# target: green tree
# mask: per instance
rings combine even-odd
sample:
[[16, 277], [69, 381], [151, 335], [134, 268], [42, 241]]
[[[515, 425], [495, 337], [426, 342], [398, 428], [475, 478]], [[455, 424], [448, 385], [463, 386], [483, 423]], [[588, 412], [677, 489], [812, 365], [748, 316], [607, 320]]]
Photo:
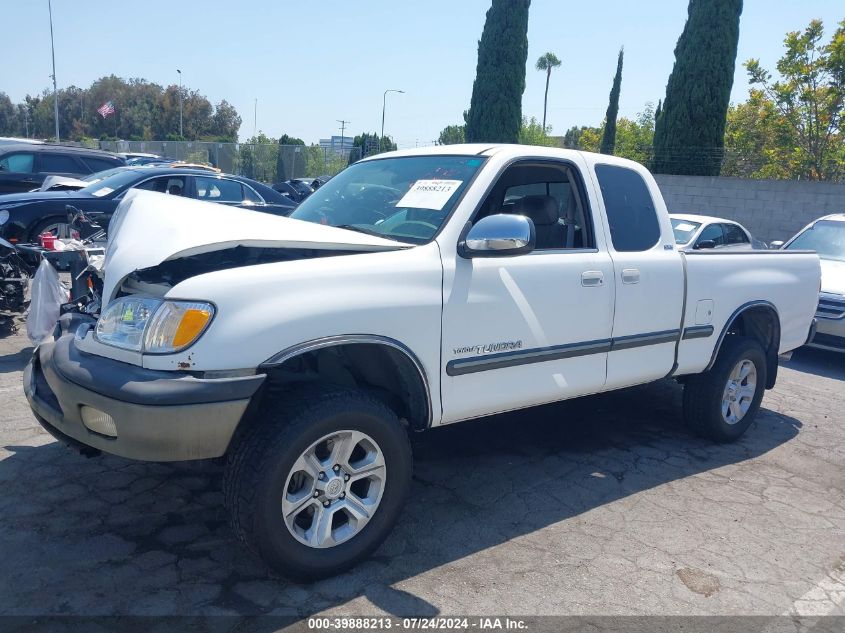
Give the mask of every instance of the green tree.
[[546, 129], [548, 93], [551, 73], [552, 69], [560, 67], [562, 63], [560, 59], [553, 53], [547, 52], [538, 59], [535, 65], [536, 70], [546, 72], [543, 119], [542, 128]]
[[219, 102], [215, 107], [211, 125], [211, 134], [217, 142], [236, 142], [238, 137], [238, 131], [242, 123], [242, 119], [235, 108], [229, 102], [224, 99]]
[[530, 118], [523, 117], [519, 133], [518, 141], [520, 144], [553, 147], [558, 147], [558, 140], [547, 135], [551, 130], [551, 126], [543, 128], [534, 116]]
[[478, 59], [466, 129], [467, 142], [517, 142], [522, 118], [521, 103], [525, 85], [525, 73], [528, 47], [527, 34], [530, 0], [492, 0], [492, 4], [486, 15], [486, 21], [478, 47]]
[[242, 174], [247, 177], [264, 182], [274, 182], [276, 177], [276, 167], [279, 150], [279, 146], [276, 139], [267, 136], [259, 130], [259, 134], [248, 139], [239, 146], [239, 155], [237, 169]]
[[363, 133], [354, 137], [353, 142], [353, 148], [350, 152], [347, 161], [349, 165], [364, 157], [379, 153], [396, 150], [397, 146], [387, 134], [381, 139], [377, 133]]
[[281, 182], [296, 177], [296, 166], [302, 167], [301, 163], [302, 159], [297, 156], [297, 146], [305, 146], [304, 140], [284, 134], [278, 140], [279, 147], [276, 162], [275, 182]]
[[439, 133], [437, 144], [442, 145], [460, 144], [465, 142], [465, 125], [450, 125], [441, 130], [440, 135]]
[[777, 109], [782, 124], [790, 130], [795, 149], [794, 156], [799, 175], [812, 180], [829, 180], [840, 178], [845, 172], [842, 124], [845, 107], [845, 19], [841, 23], [828, 44], [823, 44], [824, 28], [821, 20], [813, 20], [803, 32], [789, 32], [784, 41], [786, 51], [776, 64], [781, 79], [773, 82], [771, 74], [760, 66], [759, 59], [749, 59], [745, 65], [749, 75], [749, 84], [758, 86]]
[[675, 48], [675, 63], [668, 81], [663, 107], [655, 132], [653, 169], [660, 173], [703, 175], [719, 175], [726, 120], [734, 74], [742, 0], [689, 0], [687, 22]]
[[759, 89], [751, 89], [748, 100], [744, 103], [732, 105], [728, 111], [725, 138], [726, 155], [722, 167], [721, 175], [750, 178], [781, 178], [786, 179], [804, 176], [801, 166], [801, 158], [794, 132], [789, 126], [772, 101]]
[[618, 115], [624, 53], [624, 47], [619, 51], [616, 71], [612, 85], [605, 121], [605, 127], [601, 142], [600, 153], [613, 155], [616, 143], [617, 117]]
[[[79, 141], [88, 138], [121, 138], [131, 140], [157, 140], [178, 139], [179, 123], [179, 86], [164, 87], [138, 78], [126, 79], [111, 75], [96, 80], [87, 88], [71, 86], [58, 91], [60, 133], [62, 138]], [[223, 99], [215, 108], [200, 92], [182, 89], [184, 138], [192, 140], [236, 141], [241, 119], [234, 107]], [[53, 90], [44, 90], [39, 96], [28, 95], [23, 103], [16, 105], [16, 117], [19, 121], [18, 134], [25, 134], [22, 114], [26, 113], [31, 137], [46, 138], [54, 136]], [[109, 100], [115, 105], [115, 112], [104, 119], [96, 110]]]
[[18, 131], [20, 124], [18, 120], [17, 111], [13, 103], [6, 93], [0, 91], [0, 135], [9, 136], [14, 136], [18, 135]]

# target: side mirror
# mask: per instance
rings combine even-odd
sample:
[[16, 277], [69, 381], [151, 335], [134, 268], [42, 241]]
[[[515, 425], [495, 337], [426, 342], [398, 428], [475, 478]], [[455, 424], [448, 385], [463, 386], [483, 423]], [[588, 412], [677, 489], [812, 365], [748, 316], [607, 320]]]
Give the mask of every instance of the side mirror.
[[768, 246], [771, 249], [780, 249], [784, 246], [785, 242], [780, 240], [777, 240], [770, 242]]
[[498, 214], [483, 218], [469, 229], [464, 239], [459, 242], [458, 253], [465, 258], [512, 256], [530, 253], [534, 249], [536, 241], [536, 232], [533, 222], [526, 216], [506, 214]]
[[697, 249], [714, 249], [716, 246], [716, 242], [713, 240], [702, 240], [697, 243], [694, 248]]

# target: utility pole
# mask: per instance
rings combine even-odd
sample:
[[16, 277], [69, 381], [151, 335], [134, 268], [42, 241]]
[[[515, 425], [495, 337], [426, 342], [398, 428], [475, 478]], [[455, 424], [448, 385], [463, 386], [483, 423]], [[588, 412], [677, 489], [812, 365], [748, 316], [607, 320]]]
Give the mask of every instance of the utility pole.
[[51, 47], [52, 59], [52, 76], [54, 91], [54, 108], [55, 132], [56, 142], [59, 143], [59, 123], [58, 102], [57, 87], [55, 63], [55, 54], [53, 36], [53, 28], [52, 17], [51, 0], [48, 0], [48, 6], [50, 26]]
[[341, 139], [340, 152], [342, 156], [344, 147], [344, 137], [345, 129], [346, 125], [350, 124], [352, 121], [341, 120], [337, 120], [337, 122], [341, 123]]
[[253, 138], [257, 138], [257, 103], [258, 99], [256, 98], [255, 97], [254, 106], [254, 129]]
[[179, 69], [176, 70], [179, 75], [179, 132], [180, 140], [184, 139], [183, 138], [183, 107], [182, 84], [182, 71]]

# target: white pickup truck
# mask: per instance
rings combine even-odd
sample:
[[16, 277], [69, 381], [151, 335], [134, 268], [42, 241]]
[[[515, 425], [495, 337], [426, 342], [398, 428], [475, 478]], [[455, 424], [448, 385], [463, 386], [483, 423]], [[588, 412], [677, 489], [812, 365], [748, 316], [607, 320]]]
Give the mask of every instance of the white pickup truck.
[[661, 194], [653, 177], [639, 164], [608, 156], [529, 146], [457, 145], [383, 154], [357, 163], [328, 182], [286, 218], [146, 192], [127, 196], [111, 224], [100, 318], [77, 314], [63, 316], [52, 338], [40, 344], [24, 374], [24, 388], [34, 413], [49, 432], [80, 449], [156, 461], [225, 457], [224, 495], [236, 534], [273, 567], [291, 576], [313, 578], [337, 573], [369, 555], [389, 533], [409, 492], [413, 465], [408, 432], [672, 377], [684, 384], [684, 417], [694, 430], [717, 441], [735, 441], [751, 424], [766, 389], [775, 385], [779, 356], [804, 344], [812, 334], [820, 280], [819, 258], [811, 251], [679, 251]]

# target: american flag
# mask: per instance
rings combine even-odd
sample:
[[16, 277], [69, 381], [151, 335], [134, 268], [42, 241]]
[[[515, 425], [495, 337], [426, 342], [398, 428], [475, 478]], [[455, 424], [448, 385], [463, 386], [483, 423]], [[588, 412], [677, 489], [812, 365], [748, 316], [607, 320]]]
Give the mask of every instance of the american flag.
[[105, 119], [107, 116], [115, 113], [115, 108], [113, 102], [110, 100], [105, 103], [96, 111]]

